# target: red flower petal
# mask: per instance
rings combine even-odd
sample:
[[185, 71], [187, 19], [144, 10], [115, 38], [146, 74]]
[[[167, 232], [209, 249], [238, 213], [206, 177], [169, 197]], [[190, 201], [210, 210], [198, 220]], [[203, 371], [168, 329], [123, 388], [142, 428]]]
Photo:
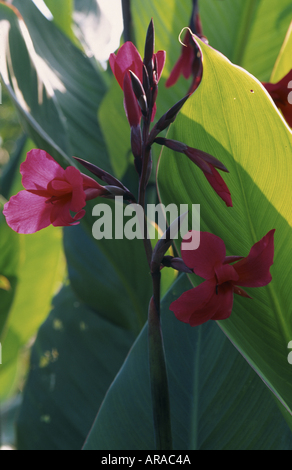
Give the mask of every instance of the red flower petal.
[[68, 182], [71, 186], [71, 193], [72, 191], [71, 197], [70, 210], [74, 212], [79, 212], [86, 204], [86, 200], [85, 193], [83, 187], [83, 179], [81, 174], [79, 170], [71, 166], [66, 168], [65, 173], [65, 177]]
[[143, 62], [139, 53], [133, 43], [128, 41], [119, 49], [117, 55], [113, 54], [110, 55], [109, 62], [112, 70], [116, 78], [122, 89], [123, 89], [125, 73], [131, 70], [142, 82], [143, 78]]
[[221, 176], [215, 168], [211, 165], [210, 166], [212, 171], [212, 175], [208, 174], [209, 173], [204, 172], [205, 176], [210, 184], [216, 192], [226, 204], [229, 208], [233, 206], [230, 192], [226, 184]]
[[10, 199], [4, 206], [3, 214], [5, 215], [7, 223], [14, 231], [23, 234], [31, 234], [45, 228], [51, 224], [50, 217], [52, 206], [52, 204], [46, 202], [47, 198], [36, 195], [26, 191], [21, 191]]
[[230, 317], [232, 312], [233, 304], [233, 293], [234, 289], [231, 283], [226, 283], [217, 287], [217, 295], [213, 296], [212, 300], [216, 306], [217, 304], [217, 310], [215, 314], [212, 318], [212, 320], [224, 320]]
[[85, 216], [85, 210], [79, 211], [73, 218], [70, 213], [71, 207], [71, 201], [70, 197], [65, 197], [58, 200], [51, 205], [50, 222], [54, 227], [63, 226], [68, 226], [75, 225], [79, 224], [80, 219]]
[[[198, 325], [207, 321], [212, 318], [214, 312], [209, 311], [205, 312], [205, 316], [200, 315], [200, 312], [209, 301], [215, 292], [216, 285], [216, 281], [212, 280], [210, 281], [206, 281], [201, 284], [195, 288], [183, 293], [181, 297], [175, 301], [170, 305], [170, 310], [172, 310], [177, 318], [181, 321], [185, 323], [190, 323], [192, 318], [192, 323], [197, 323]], [[198, 315], [197, 322], [195, 321], [195, 317], [198, 311]]]
[[239, 280], [236, 281], [236, 285], [247, 287], [259, 287], [264, 286], [271, 282], [272, 278], [270, 272], [270, 268], [273, 263], [274, 253], [274, 236], [275, 230], [271, 230], [270, 232], [252, 247], [248, 256], [235, 264], [233, 266], [239, 276]]
[[[220, 266], [224, 262], [226, 254], [226, 250], [224, 242], [217, 236], [207, 232], [200, 232], [200, 246], [195, 250], [182, 250], [181, 254], [184, 262], [189, 268], [193, 269], [196, 274], [206, 279], [212, 279], [215, 275], [215, 266]], [[193, 235], [198, 235], [195, 231]], [[188, 239], [189, 235], [187, 235], [186, 240]]]
[[157, 80], [159, 81], [161, 77], [165, 63], [166, 59], [166, 52], [164, 51], [158, 51], [154, 56], [157, 60]]
[[183, 64], [183, 59], [181, 56], [178, 61], [177, 61], [168, 78], [165, 85], [168, 88], [176, 84], [180, 76]]
[[215, 267], [215, 271], [217, 280], [219, 285], [230, 281], [238, 281], [239, 277], [233, 266], [228, 265], [230, 264], [223, 265], [222, 263], [222, 265]]
[[136, 127], [140, 125], [142, 114], [141, 110], [139, 106], [133, 90], [129, 73], [125, 73], [124, 82], [123, 89], [124, 87], [124, 106], [128, 121], [131, 127]]
[[60, 180], [64, 179], [64, 170], [48, 153], [43, 150], [38, 149], [34, 149], [28, 152], [26, 160], [21, 164], [20, 168], [20, 172], [22, 175], [22, 183], [25, 189], [30, 190], [46, 190], [49, 182], [55, 178]]
[[290, 127], [292, 127], [292, 104], [288, 100], [288, 98], [291, 88], [289, 88], [289, 85], [292, 81], [292, 68], [289, 73], [285, 76], [278, 82], [274, 84], [270, 83], [262, 83], [274, 101], [277, 107], [281, 110], [283, 114], [285, 119]]
[[170, 309], [174, 312], [176, 317], [181, 321], [188, 323], [192, 326], [198, 326], [210, 320], [215, 320], [226, 319], [231, 315], [233, 303], [233, 285], [226, 283], [218, 288], [216, 288], [216, 280], [205, 281], [197, 287], [186, 292], [177, 300], [170, 305]]
[[181, 74], [187, 79], [191, 76], [192, 72], [192, 66], [194, 59], [194, 49], [190, 46], [191, 39], [191, 35], [188, 29], [183, 41], [184, 45], [183, 45], [181, 50], [181, 54], [173, 69], [172, 70], [170, 75], [166, 83], [166, 88], [173, 86], [178, 80]]

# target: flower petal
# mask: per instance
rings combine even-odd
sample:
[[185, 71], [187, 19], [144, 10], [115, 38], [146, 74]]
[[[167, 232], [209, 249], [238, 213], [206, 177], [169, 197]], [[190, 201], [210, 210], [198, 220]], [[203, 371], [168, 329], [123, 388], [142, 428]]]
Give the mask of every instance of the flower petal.
[[165, 85], [168, 88], [176, 84], [180, 76], [183, 65], [183, 59], [181, 56], [178, 61], [177, 61], [168, 78]]
[[31, 234], [45, 228], [51, 224], [50, 215], [53, 205], [46, 202], [47, 198], [36, 195], [26, 191], [20, 191], [16, 196], [11, 197], [10, 201], [5, 204], [3, 212], [6, 218], [7, 224], [15, 231], [22, 234]]
[[25, 189], [30, 190], [46, 190], [49, 182], [55, 178], [60, 180], [64, 179], [64, 170], [48, 153], [43, 150], [38, 149], [34, 149], [28, 152], [26, 160], [21, 164], [20, 168], [20, 172], [22, 175], [22, 183]]
[[124, 82], [123, 89], [124, 87], [124, 106], [128, 121], [131, 127], [136, 127], [140, 125], [142, 114], [141, 110], [139, 106], [133, 90], [129, 73], [125, 73]]
[[208, 181], [213, 188], [216, 192], [226, 204], [229, 208], [233, 206], [230, 192], [226, 184], [221, 176], [215, 168], [211, 165], [210, 165], [212, 172], [212, 176], [208, 173], [204, 173]]
[[[195, 250], [185, 250], [182, 248], [181, 252], [184, 263], [190, 268], [192, 268], [196, 274], [206, 279], [214, 278], [215, 274], [215, 266], [220, 266], [224, 262], [226, 254], [226, 249], [223, 240], [217, 236], [208, 232], [200, 232], [200, 246]], [[192, 232], [194, 236], [198, 236], [198, 232], [192, 231], [185, 237], [186, 241], [183, 242], [182, 247], [185, 242], [186, 244]]]
[[229, 281], [238, 281], [239, 277], [233, 266], [231, 266], [228, 264], [225, 265], [223, 264], [220, 265], [215, 267], [215, 271], [217, 280], [219, 285], [223, 284]]
[[217, 307], [217, 310], [215, 314], [212, 318], [212, 320], [224, 320], [230, 317], [232, 312], [233, 304], [233, 287], [231, 283], [226, 283], [218, 286], [217, 291], [217, 295], [212, 297], [212, 301], [216, 303]]
[[71, 200], [68, 196], [67, 200], [64, 196], [64, 198], [57, 200], [52, 206], [50, 217], [50, 222], [54, 227], [61, 226], [68, 226], [75, 225], [79, 224], [80, 219], [85, 216], [85, 210], [79, 211], [73, 218], [70, 213], [71, 205]]
[[212, 318], [214, 312], [210, 311], [206, 312], [204, 316], [200, 315], [201, 308], [203, 309], [215, 292], [216, 284], [215, 280], [210, 281], [206, 281], [201, 284], [195, 288], [183, 293], [181, 297], [175, 301], [170, 305], [170, 310], [173, 311], [177, 319], [185, 323], [193, 323], [192, 327], [193, 326], [198, 325], [207, 321]]
[[140, 55], [138, 51], [132, 42], [128, 41], [120, 48], [117, 54], [111, 54], [109, 60], [110, 65], [115, 76], [122, 89], [123, 89], [124, 79], [126, 72], [130, 70], [135, 73], [141, 82], [143, 79], [143, 62]]
[[274, 236], [275, 230], [271, 230], [270, 232], [252, 247], [248, 256], [235, 264], [233, 266], [239, 276], [239, 280], [236, 281], [236, 285], [247, 287], [259, 287], [264, 286], [271, 282], [272, 278], [270, 272], [270, 268], [273, 263], [274, 253]]
[[157, 77], [158, 81], [160, 80], [163, 70], [166, 60], [166, 52], [162, 50], [153, 55], [156, 57], [157, 61]]
[[65, 173], [65, 177], [67, 181], [71, 186], [71, 190], [72, 192], [71, 197], [70, 210], [74, 212], [79, 212], [86, 204], [86, 198], [85, 193], [83, 187], [83, 179], [81, 174], [79, 170], [71, 166], [66, 168]]
[[233, 287], [230, 283], [226, 283], [222, 286], [216, 287], [216, 280], [210, 280], [204, 282], [197, 287], [184, 293], [180, 298], [171, 304], [170, 308], [175, 314], [178, 319], [193, 326], [198, 326], [210, 320], [222, 320], [227, 318], [231, 315], [233, 304]]

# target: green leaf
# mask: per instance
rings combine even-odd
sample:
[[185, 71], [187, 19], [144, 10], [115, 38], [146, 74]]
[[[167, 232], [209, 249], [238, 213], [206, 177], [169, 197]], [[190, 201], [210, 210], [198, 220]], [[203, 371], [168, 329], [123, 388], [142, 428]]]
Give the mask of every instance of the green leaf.
[[[272, 397], [261, 381], [236, 350], [214, 322], [210, 322], [197, 328], [193, 328], [176, 320], [169, 308], [170, 303], [191, 286], [186, 277], [182, 275], [162, 303], [162, 328], [168, 369], [174, 450], [206, 450], [291, 449], [291, 433]], [[109, 390], [101, 407], [85, 445], [85, 450], [155, 450], [148, 365], [147, 324], [133, 346], [123, 366]]]
[[203, 61], [204, 73], [202, 83], [183, 108], [176, 122], [172, 127], [168, 136], [218, 157], [231, 173], [224, 177], [231, 192], [234, 207], [228, 209], [209, 185], [202, 172], [183, 156], [164, 149], [159, 167], [158, 180], [160, 194], [163, 203], [201, 203], [201, 230], [211, 232], [224, 239], [228, 254], [246, 256], [252, 245], [261, 239], [269, 230], [276, 228], [274, 265], [271, 270], [274, 281], [266, 287], [253, 289], [249, 292], [253, 300], [236, 297], [231, 318], [219, 324], [247, 360], [290, 413], [292, 409], [292, 391], [291, 368], [287, 360], [287, 346], [292, 337], [291, 319], [292, 315], [292, 294], [289, 281], [292, 275], [291, 212], [291, 188], [292, 160], [286, 157], [292, 144], [291, 132], [262, 86], [248, 73], [232, 64], [213, 49], [201, 43], [204, 57]]
[[110, 172], [111, 168], [104, 141], [97, 118], [97, 110], [107, 89], [103, 73], [99, 70], [95, 64], [76, 47], [72, 43], [56, 26], [42, 15], [31, 0], [24, 2], [20, 0], [15, 0], [14, 3], [23, 16], [30, 33], [36, 52], [48, 65], [51, 71], [49, 79], [59, 105], [66, 120], [69, 138], [73, 155], [92, 162]]
[[[119, 211], [115, 212], [114, 203], [103, 203], [103, 207], [113, 212], [113, 228], [112, 233], [113, 239], [96, 240], [93, 236], [94, 229], [93, 224], [105, 215], [101, 211], [99, 219], [90, 215], [91, 204], [87, 206], [88, 225], [82, 224], [76, 227], [64, 228], [64, 245], [70, 280], [75, 294], [92, 309], [98, 312], [101, 316], [106, 315], [106, 319], [121, 327], [129, 329], [137, 335], [146, 322], [149, 302], [152, 293], [152, 285], [149, 267], [147, 263], [142, 240], [115, 239], [116, 228], [124, 227], [123, 223], [115, 224], [115, 217], [123, 217], [124, 206], [119, 206]], [[91, 232], [86, 228], [91, 225], [93, 227]], [[98, 209], [103, 210], [100, 205]]]
[[289, 73], [292, 67], [291, 64], [291, 60], [292, 38], [292, 21], [291, 23], [284, 41], [271, 76], [270, 82], [276, 83], [282, 79], [286, 75]]
[[[52, 88], [45, 77], [49, 74], [48, 68], [41, 57], [37, 56], [31, 43], [31, 39], [22, 18], [16, 10], [6, 4], [0, 3], [0, 25], [2, 33], [2, 40], [0, 46], [0, 55], [2, 59], [0, 65], [0, 72], [5, 85], [20, 115], [21, 121], [24, 127], [39, 147], [45, 149], [62, 164], [68, 164], [67, 154], [70, 154], [68, 137], [66, 137], [65, 122], [53, 93]], [[42, 68], [42, 78], [38, 74]]]
[[[10, 83], [5, 60], [0, 67], [1, 73], [12, 97], [23, 116], [25, 125], [29, 124], [28, 131], [38, 147], [46, 149], [62, 165], [74, 164], [68, 157], [75, 155], [97, 164], [110, 172], [111, 167], [107, 154], [103, 137], [96, 116], [100, 102], [107, 88], [103, 73], [93, 65], [92, 61], [84, 55], [56, 25], [44, 17], [31, 0], [24, 2], [15, 0], [14, 4], [19, 10], [24, 20], [19, 20], [16, 12], [5, 5], [0, 4], [0, 18], [4, 22], [8, 19], [10, 23], [5, 23], [4, 33], [10, 28], [9, 32], [10, 42], [14, 44], [14, 49], [2, 50], [3, 57], [12, 55], [10, 75], [17, 84], [16, 91]], [[43, 97], [39, 94], [43, 90]]]
[[[13, 289], [6, 293], [12, 295], [17, 278], [17, 289], [10, 307], [8, 320], [6, 324], [5, 333], [2, 339], [2, 355], [3, 363], [0, 369], [0, 399], [4, 400], [13, 393], [18, 385], [18, 381], [24, 372], [19, 366], [21, 359], [21, 350], [36, 332], [48, 314], [51, 304], [51, 299], [63, 280], [65, 268], [64, 257], [62, 249], [62, 233], [61, 229], [50, 227], [33, 235], [19, 235], [10, 230], [5, 221], [5, 226], [7, 237], [3, 237], [3, 243], [6, 242], [4, 254], [12, 252], [12, 261], [17, 255], [18, 259], [13, 262], [19, 262], [14, 279], [7, 274]], [[18, 254], [18, 244], [21, 248]], [[0, 289], [0, 299], [3, 294]], [[1, 316], [3, 307], [1, 303]], [[7, 270], [9, 265], [7, 260]]]
[[292, 9], [290, 0], [250, 0], [226, 0], [222, 1], [214, 0], [203, 0], [200, 4], [200, 9], [204, 34], [208, 37], [211, 46], [217, 49], [225, 55], [234, 63], [243, 67], [262, 81], [268, 81], [291, 20]]
[[25, 388], [23, 402], [17, 424], [18, 449], [35, 450], [79, 450], [82, 446], [105, 394], [118, 371], [134, 339], [131, 333], [105, 320], [87, 307], [75, 297], [70, 288], [66, 286], [55, 299], [52, 312], [40, 329], [32, 353], [29, 377]]
[[72, 21], [74, 5], [74, 0], [62, 0], [62, 3], [58, 0], [45, 0], [45, 2], [52, 14], [54, 23], [70, 38], [73, 43], [77, 44], [76, 39], [72, 30], [72, 25], [73, 21]]
[[1, 212], [0, 213], [0, 303], [1, 307], [0, 314], [0, 341], [1, 341], [3, 329], [6, 323], [14, 296], [17, 284], [17, 273], [19, 261], [19, 241], [16, 233], [15, 233], [8, 227], [2, 214], [2, 204], [0, 203]]

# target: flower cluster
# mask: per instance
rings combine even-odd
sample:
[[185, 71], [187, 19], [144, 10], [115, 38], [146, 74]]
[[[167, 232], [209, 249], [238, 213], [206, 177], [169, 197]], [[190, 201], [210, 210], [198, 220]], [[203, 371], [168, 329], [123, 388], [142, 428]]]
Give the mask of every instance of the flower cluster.
[[[218, 170], [228, 173], [226, 166], [213, 156], [180, 142], [159, 136], [176, 118], [182, 107], [201, 82], [203, 70], [203, 56], [194, 36], [188, 28], [182, 53], [165, 85], [173, 86], [181, 73], [185, 78], [194, 77], [189, 93], [164, 114], [150, 130], [157, 111], [156, 102], [158, 94], [158, 84], [162, 74], [166, 56], [165, 51], [154, 52], [154, 25], [152, 20], [147, 31], [144, 60], [140, 55], [133, 43], [127, 42], [120, 48], [117, 54], [111, 54], [109, 61], [113, 73], [124, 93], [124, 107], [131, 130], [131, 145], [136, 169], [139, 176], [139, 194], [138, 203], [145, 208], [145, 194], [152, 168], [151, 148], [155, 144], [162, 145], [186, 157], [200, 169], [211, 186], [228, 207], [232, 206], [231, 194]], [[273, 263], [274, 251], [274, 229], [252, 247], [247, 258], [226, 256], [225, 244], [219, 237], [207, 232], [201, 233], [201, 242], [199, 248], [193, 251], [182, 249], [182, 258], [174, 258], [164, 255], [172, 242], [167, 231], [165, 241], [159, 241], [154, 251], [146, 235], [144, 242], [146, 254], [152, 274], [157, 274], [164, 265], [188, 273], [195, 273], [206, 280], [201, 285], [185, 293], [170, 306], [179, 320], [195, 326], [210, 320], [220, 320], [228, 318], [232, 312], [234, 294], [250, 297], [241, 287], [259, 287], [267, 285], [271, 280], [270, 268]], [[82, 173], [74, 165], [63, 169], [45, 150], [33, 150], [28, 153], [26, 161], [20, 167], [24, 189], [6, 203], [3, 212], [10, 227], [18, 233], [30, 234], [49, 226], [69, 226], [78, 224], [84, 215], [86, 202], [97, 197], [110, 198], [121, 196], [127, 201], [136, 202], [135, 198], [122, 182], [89, 162], [76, 158], [80, 164], [106, 184], [104, 187], [92, 178]], [[292, 78], [291, 73], [276, 85], [264, 84], [277, 105], [283, 112], [291, 126], [291, 107], [287, 106], [287, 84]], [[197, 0], [193, 0], [193, 9], [191, 27], [202, 38], [202, 30], [197, 5]]]

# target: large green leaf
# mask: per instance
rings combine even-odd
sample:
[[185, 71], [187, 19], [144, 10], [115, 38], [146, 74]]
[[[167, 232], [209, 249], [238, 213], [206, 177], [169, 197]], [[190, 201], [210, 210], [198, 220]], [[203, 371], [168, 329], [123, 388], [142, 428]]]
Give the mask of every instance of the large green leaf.
[[228, 57], [234, 63], [243, 67], [262, 81], [268, 81], [291, 20], [292, 8], [290, 0], [248, 0], [226, 0], [222, 1], [214, 0], [200, 0], [200, 8], [204, 32], [208, 38], [211, 45]]
[[17, 10], [12, 10], [8, 5], [0, 4], [0, 19], [4, 33], [9, 36], [9, 44], [6, 40], [2, 44], [2, 62], [0, 68], [4, 81], [10, 93], [22, 115], [23, 122], [30, 135], [39, 147], [44, 148], [56, 158], [61, 164], [66, 166], [70, 161], [67, 157], [73, 154], [96, 163], [106, 169], [111, 170], [102, 134], [97, 121], [96, 113], [101, 100], [107, 88], [104, 80], [103, 73], [95, 67], [92, 61], [84, 55], [56, 25], [44, 17], [31, 0], [24, 2], [16, 0], [12, 3], [18, 8], [23, 18], [21, 18]]
[[[244, 67], [263, 81], [268, 81], [291, 19], [290, 0], [280, 0], [275, 3], [273, 0], [226, 0], [222, 1], [214, 0], [200, 0], [200, 9], [204, 31], [209, 40], [211, 45], [223, 53], [232, 61]], [[186, 94], [189, 86], [185, 79], [181, 78], [176, 86], [170, 90], [165, 88], [165, 82], [169, 75], [181, 52], [181, 45], [178, 40], [178, 35], [183, 28], [189, 25], [191, 10], [191, 0], [162, 0], [158, 2], [154, 0], [143, 1], [135, 0], [131, 5], [137, 47], [142, 57], [144, 51], [146, 31], [152, 17], [154, 21], [156, 36], [156, 50], [166, 50], [167, 54], [166, 63], [159, 86], [157, 119]], [[130, 136], [130, 131], [123, 107], [123, 94], [117, 83], [113, 83], [100, 107], [99, 116], [102, 128], [109, 150], [111, 163], [119, 177], [123, 176], [131, 159]]]
[[290, 157], [292, 140], [291, 132], [262, 86], [248, 73], [232, 64], [210, 47], [201, 44], [204, 56], [203, 61], [204, 73], [201, 85], [186, 104], [169, 133], [169, 137], [184, 142], [188, 145], [205, 151], [215, 156], [225, 164], [231, 173], [224, 177], [232, 195], [234, 207], [228, 209], [212, 189], [199, 169], [182, 156], [164, 149], [158, 173], [158, 181], [161, 198], [164, 203], [201, 203], [201, 230], [212, 232], [224, 240], [228, 254], [246, 256], [252, 245], [263, 237], [269, 230], [276, 228], [275, 239], [275, 261], [271, 271], [274, 279], [269, 286], [250, 290], [253, 300], [236, 297], [233, 312], [230, 319], [219, 324], [256, 371], [291, 413], [292, 407], [292, 391], [291, 368], [287, 360], [287, 346], [292, 337], [291, 319], [292, 315], [292, 293], [290, 287], [292, 271], [292, 254], [291, 232], [292, 221], [291, 198], [292, 162]]
[[97, 109], [107, 89], [103, 73], [99, 70], [89, 58], [84, 55], [80, 49], [73, 45], [69, 38], [60, 31], [58, 27], [44, 17], [31, 0], [24, 2], [20, 0], [14, 0], [13, 4], [17, 7], [22, 15], [30, 33], [36, 52], [50, 68], [49, 80], [54, 90], [57, 101], [66, 119], [68, 134], [73, 154], [96, 164], [111, 172], [111, 167], [100, 128], [97, 119]]
[[[0, 55], [1, 59], [0, 66], [0, 73], [12, 99], [19, 112], [22, 124], [38, 146], [45, 149], [63, 165], [68, 165], [67, 155], [70, 155], [70, 147], [66, 131], [66, 124], [56, 100], [51, 86], [46, 77], [49, 72], [44, 63], [42, 58], [36, 55], [27, 28], [18, 12], [5, 4], [0, 3], [0, 21], [1, 33]], [[38, 73], [42, 68], [42, 78]]]
[[[243, 67], [263, 81], [268, 81], [272, 71], [291, 20], [292, 9], [290, 0], [236, 0], [199, 0], [199, 5], [204, 34], [208, 37], [211, 46], [223, 53], [233, 62]], [[135, 33], [139, 50], [143, 51], [147, 25], [153, 16], [156, 29], [156, 43], [158, 49], [163, 49], [167, 51], [167, 60], [165, 74], [169, 74], [181, 52], [181, 47], [177, 38], [183, 28], [189, 26], [192, 6], [190, 0], [162, 0], [158, 2], [154, 0], [143, 1], [139, 0], [132, 2], [132, 10], [134, 19]]]
[[17, 423], [18, 449], [33, 450], [80, 450], [91, 427], [95, 416], [107, 390], [122, 364], [125, 357], [134, 339], [133, 334], [107, 321], [88, 308], [76, 298], [69, 287], [65, 287], [54, 300], [53, 309], [46, 321], [40, 328], [32, 353], [29, 377], [24, 394], [23, 402]]
[[[64, 233], [64, 241], [65, 253], [67, 258], [69, 275], [73, 289], [80, 299], [92, 309], [99, 312], [101, 316], [106, 315], [106, 319], [119, 326], [129, 329], [138, 334], [144, 325], [147, 318], [148, 306], [152, 290], [152, 285], [150, 273], [147, 263], [142, 240], [114, 239], [115, 233], [115, 205], [109, 202], [108, 209], [113, 211], [113, 239], [96, 240], [84, 223], [77, 227], [65, 228]], [[88, 204], [88, 216], [92, 226], [97, 219], [89, 215], [90, 207]], [[123, 215], [124, 208], [121, 204], [119, 214]]]
[[[169, 380], [174, 450], [221, 450], [292, 449], [291, 432], [277, 407], [273, 398], [261, 381], [236, 350], [214, 322], [193, 328], [177, 321], [169, 309], [170, 303], [181, 293], [190, 287], [189, 281], [182, 276], [162, 302], [162, 322]], [[155, 450], [148, 365], [147, 324], [135, 343], [122, 368], [108, 392], [99, 412], [85, 446], [85, 450]]]
[[292, 67], [291, 62], [292, 39], [292, 21], [291, 23], [286, 36], [278, 57], [274, 67], [270, 81], [273, 83], [276, 83], [282, 79], [285, 75], [289, 73]]
[[[32, 235], [19, 235], [12, 231], [3, 219], [2, 227], [3, 233], [1, 240], [5, 243], [5, 248], [2, 254], [10, 254], [5, 263], [7, 270], [17, 256], [17, 269], [15, 275], [17, 279], [17, 289], [9, 313], [5, 334], [2, 338], [3, 352], [3, 364], [0, 370], [0, 399], [2, 400], [15, 391], [20, 377], [23, 381], [24, 368], [19, 365], [23, 365], [21, 351], [37, 330], [48, 314], [51, 304], [51, 299], [62, 282], [65, 274], [65, 260], [62, 247], [62, 229], [50, 227]], [[8, 177], [9, 183], [6, 187], [8, 197], [15, 194], [22, 189], [20, 174], [16, 174], [13, 179]], [[26, 154], [32, 147], [32, 142], [28, 140], [22, 150], [17, 166], [26, 159]], [[9, 176], [14, 170], [15, 162], [11, 161], [11, 172], [5, 174]]]
[[44, 0], [47, 6], [51, 12], [53, 16], [53, 20], [56, 25], [70, 38], [73, 43], [77, 42], [72, 29], [73, 20], [74, 0], [62, 0], [62, 2], [55, 0]]

